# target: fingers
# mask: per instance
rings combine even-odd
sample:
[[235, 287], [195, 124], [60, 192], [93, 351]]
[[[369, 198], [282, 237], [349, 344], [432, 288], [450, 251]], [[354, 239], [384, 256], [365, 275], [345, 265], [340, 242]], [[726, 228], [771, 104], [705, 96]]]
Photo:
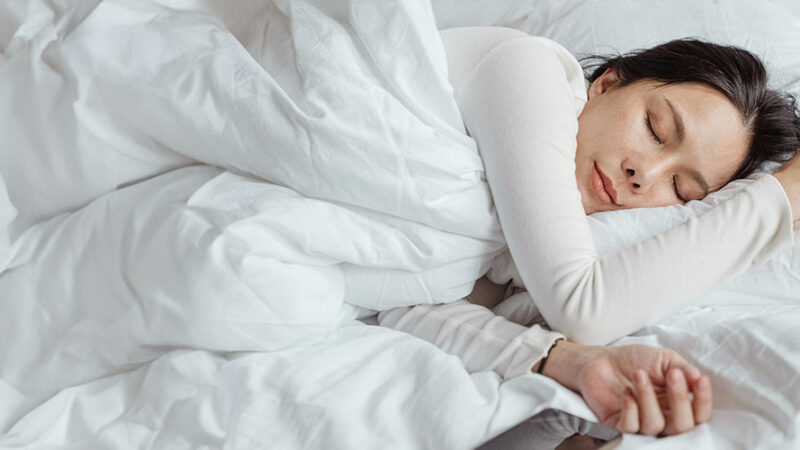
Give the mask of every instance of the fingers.
[[688, 385], [692, 385], [698, 381], [702, 376], [700, 370], [693, 366], [687, 363], [686, 363], [680, 367], [683, 371]]
[[644, 370], [638, 369], [635, 374], [635, 389], [638, 401], [640, 425], [639, 433], [649, 435], [657, 435], [665, 430], [665, 419], [653, 386], [647, 374]]
[[618, 430], [624, 433], [637, 433], [639, 429], [639, 408], [634, 398], [626, 394], [624, 398], [624, 406], [620, 418], [620, 422], [618, 427]]
[[[685, 377], [686, 385], [690, 387], [693, 398], [691, 402], [695, 425], [706, 422], [711, 419], [712, 411], [712, 392], [710, 380], [701, 374], [700, 370], [691, 365], [676, 353], [671, 353], [671, 371], [677, 368], [682, 370]], [[667, 380], [669, 387], [669, 380]]]
[[710, 381], [708, 377], [702, 376], [693, 385], [692, 393], [694, 397], [692, 402], [692, 406], [694, 414], [694, 419], [696, 424], [700, 424], [710, 420], [712, 412], [712, 391]]
[[670, 408], [670, 412], [664, 432], [664, 435], [668, 435], [679, 434], [691, 430], [695, 425], [694, 414], [692, 404], [689, 397], [689, 392], [683, 370], [675, 368], [669, 371], [667, 375], [667, 397]]
[[668, 351], [669, 367], [672, 368], [677, 368], [682, 369], [689, 385], [696, 383], [700, 379], [702, 375], [699, 369], [685, 361], [679, 354], [673, 351]]

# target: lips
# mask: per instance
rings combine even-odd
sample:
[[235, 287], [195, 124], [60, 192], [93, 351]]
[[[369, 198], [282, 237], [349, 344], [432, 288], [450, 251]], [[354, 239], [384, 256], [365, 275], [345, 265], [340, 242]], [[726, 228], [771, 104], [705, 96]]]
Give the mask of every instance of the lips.
[[616, 204], [617, 193], [613, 186], [612, 182], [599, 168], [595, 161], [594, 170], [592, 174], [592, 186], [598, 199], [602, 202], [608, 204]]

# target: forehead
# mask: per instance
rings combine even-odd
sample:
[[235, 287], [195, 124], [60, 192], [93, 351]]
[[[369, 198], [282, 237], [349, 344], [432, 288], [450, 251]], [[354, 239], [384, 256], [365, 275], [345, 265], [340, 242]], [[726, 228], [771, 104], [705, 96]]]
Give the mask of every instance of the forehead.
[[662, 127], [674, 137], [676, 133], [675, 114], [682, 118], [685, 138], [675, 147], [687, 155], [687, 159], [695, 164], [707, 179], [713, 190], [717, 189], [730, 179], [746, 157], [750, 138], [741, 114], [726, 96], [706, 83], [676, 83], [674, 84], [654, 84], [647, 89], [646, 100], [648, 107], [655, 110]]

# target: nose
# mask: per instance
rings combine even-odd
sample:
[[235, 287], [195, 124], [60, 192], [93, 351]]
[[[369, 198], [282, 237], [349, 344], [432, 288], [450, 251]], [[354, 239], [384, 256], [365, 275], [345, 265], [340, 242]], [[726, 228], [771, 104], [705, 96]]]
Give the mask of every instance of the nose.
[[668, 179], [665, 175], [669, 173], [674, 163], [674, 158], [668, 155], [647, 157], [629, 158], [623, 161], [623, 169], [626, 174], [628, 182], [633, 192], [642, 194], [647, 192], [661, 180]]

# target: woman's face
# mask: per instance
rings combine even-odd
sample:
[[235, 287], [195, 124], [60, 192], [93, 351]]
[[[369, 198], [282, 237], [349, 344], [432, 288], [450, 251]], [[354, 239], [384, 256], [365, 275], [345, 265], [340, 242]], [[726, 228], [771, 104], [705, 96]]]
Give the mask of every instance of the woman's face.
[[579, 117], [576, 160], [576, 176], [586, 214], [617, 209], [664, 206], [699, 199], [720, 188], [729, 181], [746, 157], [749, 137], [740, 113], [723, 94], [703, 83], [684, 83], [663, 85], [648, 78], [620, 87], [614, 70], [610, 70], [593, 82], [588, 92], [588, 101]]

